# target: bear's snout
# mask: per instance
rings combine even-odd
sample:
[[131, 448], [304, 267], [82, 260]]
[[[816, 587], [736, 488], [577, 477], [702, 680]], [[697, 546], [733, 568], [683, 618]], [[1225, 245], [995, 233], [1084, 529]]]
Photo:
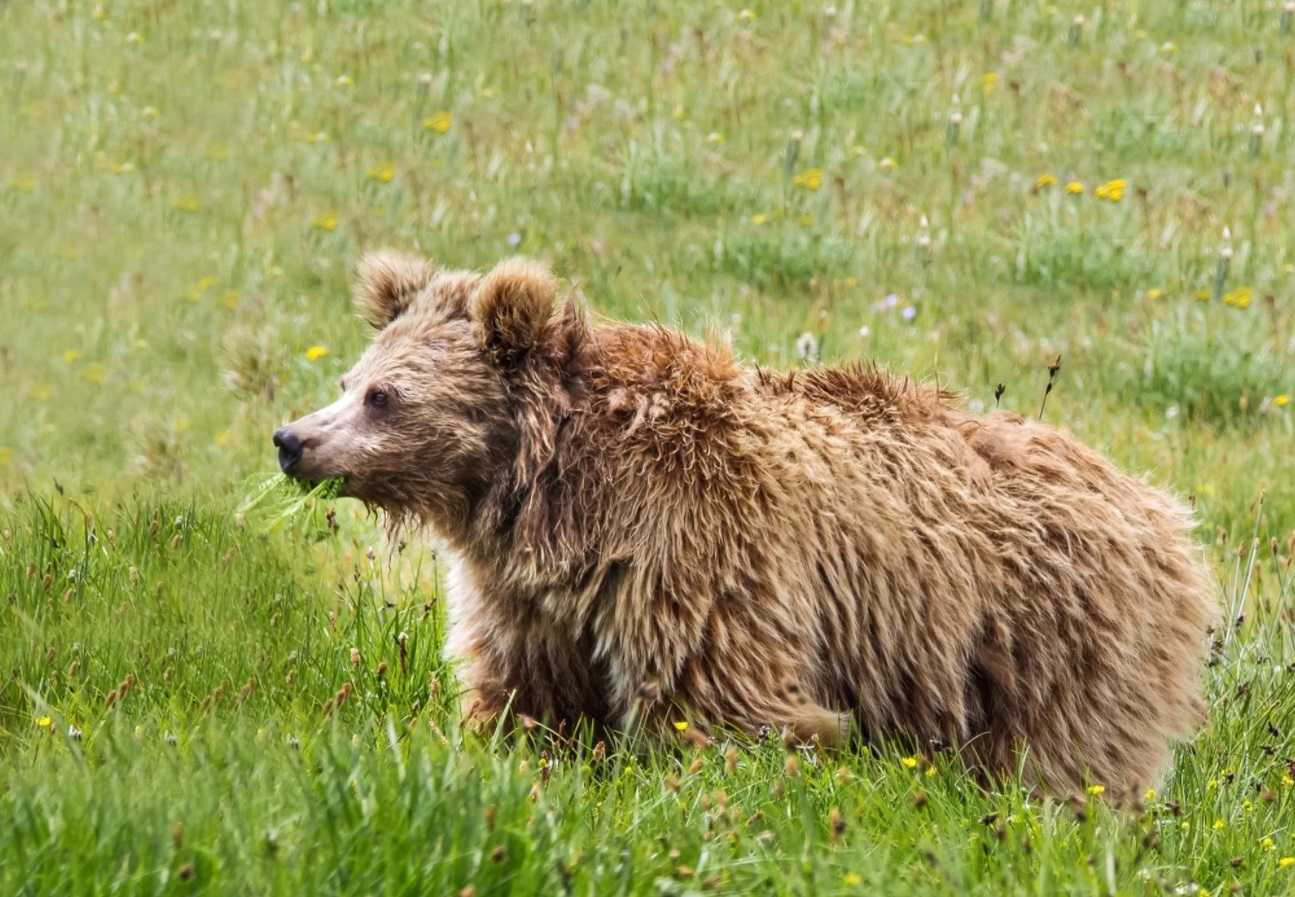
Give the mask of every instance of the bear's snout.
[[281, 470], [286, 474], [291, 474], [301, 461], [303, 450], [303, 442], [287, 427], [278, 429], [273, 435], [273, 443], [278, 449], [278, 457]]

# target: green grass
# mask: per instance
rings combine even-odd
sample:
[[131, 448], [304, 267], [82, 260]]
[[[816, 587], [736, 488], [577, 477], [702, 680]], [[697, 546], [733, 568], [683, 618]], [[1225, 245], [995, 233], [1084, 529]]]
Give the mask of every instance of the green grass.
[[[728, 6], [658, 2], [205, 4], [36, 2], [0, 5], [0, 385], [0, 893], [53, 893], [660, 894], [719, 893], [1295, 893], [1295, 768], [1295, 636], [1290, 449], [1295, 440], [1295, 216], [1289, 186], [1294, 39], [1277, 4], [1121, 1], [1073, 9], [1019, 2]], [[970, 402], [1037, 414], [1051, 361], [1064, 360], [1044, 417], [1195, 502], [1223, 601], [1239, 616], [1207, 674], [1213, 724], [1178, 753], [1174, 774], [1141, 809], [1042, 802], [1012, 783], [981, 790], [950, 756], [912, 758], [898, 745], [789, 760], [780, 744], [642, 753], [544, 737], [476, 739], [460, 733], [439, 648], [444, 626], [434, 545], [389, 545], [360, 507], [316, 495], [279, 527], [238, 509], [275, 462], [269, 432], [326, 401], [369, 337], [348, 306], [348, 271], [363, 250], [412, 248], [451, 265], [485, 266], [514, 251], [545, 257], [603, 313], [704, 331], [718, 324], [753, 363], [798, 364], [797, 339], [813, 333], [827, 362], [866, 358], [964, 389]], [[1120, 178], [1127, 188], [1115, 203], [1093, 191]], [[1226, 226], [1233, 258], [1216, 283]]]

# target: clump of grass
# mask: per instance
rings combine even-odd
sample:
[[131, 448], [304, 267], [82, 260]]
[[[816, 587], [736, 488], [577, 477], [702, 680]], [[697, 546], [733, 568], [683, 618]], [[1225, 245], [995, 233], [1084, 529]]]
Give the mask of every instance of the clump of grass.
[[319, 503], [331, 501], [339, 495], [344, 481], [342, 477], [333, 477], [314, 483], [289, 477], [283, 474], [275, 474], [267, 476], [250, 478], [247, 485], [250, 495], [238, 508], [239, 516], [266, 531], [278, 530], [289, 522], [310, 514], [318, 507]]

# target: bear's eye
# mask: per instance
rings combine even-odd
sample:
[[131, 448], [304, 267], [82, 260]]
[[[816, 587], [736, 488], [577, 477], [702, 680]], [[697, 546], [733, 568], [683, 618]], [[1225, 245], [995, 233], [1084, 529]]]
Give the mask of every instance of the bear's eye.
[[371, 390], [368, 395], [366, 401], [369, 406], [376, 408], [386, 408], [389, 402], [389, 397], [387, 393], [381, 390]]

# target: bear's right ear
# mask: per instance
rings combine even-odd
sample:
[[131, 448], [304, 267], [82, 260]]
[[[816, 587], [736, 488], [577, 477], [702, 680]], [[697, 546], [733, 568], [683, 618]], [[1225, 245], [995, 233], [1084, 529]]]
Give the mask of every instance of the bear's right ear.
[[550, 269], [542, 263], [522, 258], [513, 258], [500, 263], [484, 278], [469, 301], [468, 312], [478, 344], [502, 368], [513, 368], [539, 342], [555, 313], [557, 281]]
[[379, 252], [365, 255], [358, 264], [355, 291], [355, 302], [360, 313], [374, 329], [381, 330], [402, 314], [422, 290], [430, 284], [435, 273], [427, 262], [415, 256], [392, 252]]

